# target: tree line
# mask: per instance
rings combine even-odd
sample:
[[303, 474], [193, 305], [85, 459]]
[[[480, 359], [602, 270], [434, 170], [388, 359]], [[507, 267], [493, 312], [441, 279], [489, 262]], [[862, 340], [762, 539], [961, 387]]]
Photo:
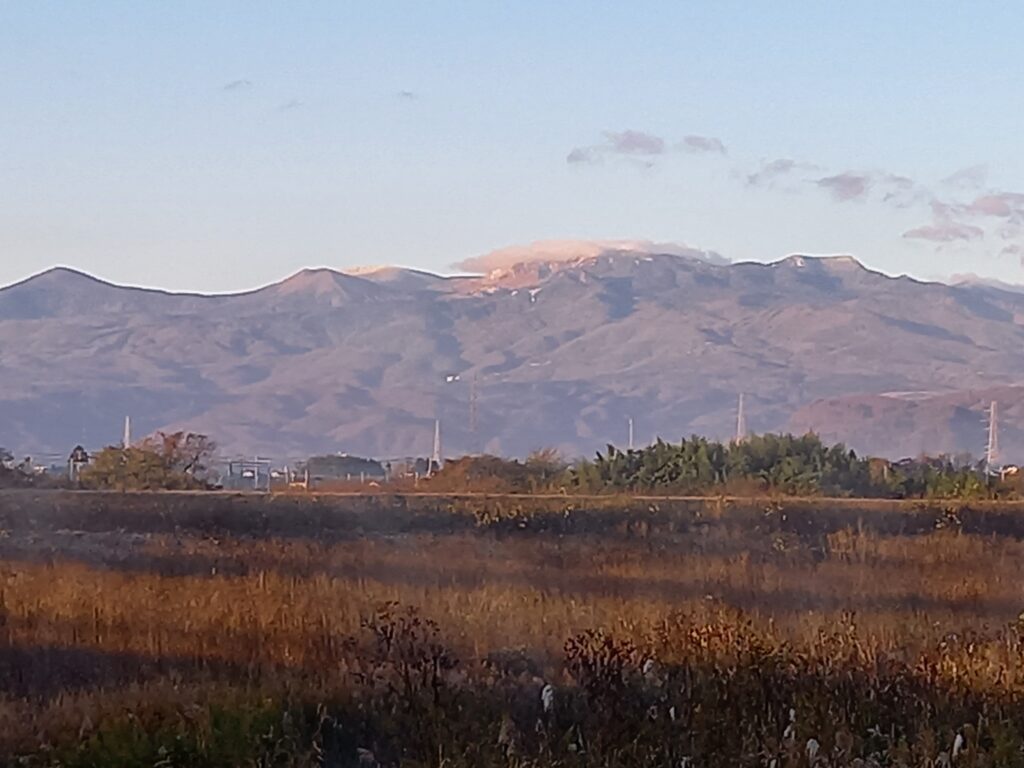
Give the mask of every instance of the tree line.
[[722, 443], [695, 435], [675, 443], [659, 440], [645, 448], [624, 451], [610, 445], [593, 459], [579, 462], [567, 470], [570, 487], [584, 492], [667, 492], [685, 494], [729, 493], [739, 495], [764, 492], [798, 496], [873, 497], [882, 498], [986, 498], [1011, 491], [1010, 484], [988, 476], [982, 467], [950, 456], [924, 457], [893, 464], [885, 459], [862, 457], [841, 443], [827, 445], [814, 433], [800, 436], [785, 434], [758, 434], [739, 442]]
[[[676, 443], [660, 440], [644, 448], [623, 450], [611, 445], [591, 459], [566, 462], [553, 450], [536, 451], [523, 461], [485, 455], [451, 460], [426, 480], [431, 490], [442, 492], [541, 493], [587, 494], [638, 493], [661, 495], [773, 495], [882, 498], [946, 498], [961, 499], [1018, 498], [1024, 495], [1020, 476], [994, 477], [981, 466], [961, 457], [926, 457], [894, 463], [879, 458], [863, 457], [841, 443], [827, 445], [816, 435], [761, 434], [729, 444], [694, 435]], [[213, 487], [211, 465], [217, 445], [206, 435], [181, 432], [156, 435], [129, 447], [109, 447], [94, 455], [71, 486], [97, 490], [199, 490]], [[0, 448], [0, 487], [37, 485], [43, 482]], [[396, 491], [403, 490], [401, 479], [391, 483]]]
[[216, 444], [206, 435], [187, 432], [159, 433], [130, 446], [107, 447], [87, 459], [74, 477], [64, 474], [57, 476], [36, 474], [29, 459], [15, 465], [11, 452], [0, 447], [0, 488], [23, 487], [67, 487], [91, 490], [202, 490], [211, 487], [210, 478], [211, 463], [216, 451]]
[[1007, 498], [1021, 495], [1016, 478], [992, 478], [982, 467], [958, 456], [925, 457], [894, 463], [879, 458], [863, 457], [842, 444], [827, 445], [816, 435], [762, 434], [737, 442], [721, 442], [694, 435], [676, 443], [660, 440], [644, 448], [625, 450], [610, 445], [596, 456], [571, 463], [560, 460], [554, 451], [538, 451], [522, 462], [491, 456], [467, 457], [446, 463], [445, 468], [428, 482], [437, 490], [524, 493], [550, 492], [572, 494], [640, 493], [659, 495], [771, 495], [882, 498], [945, 498], [968, 499]]

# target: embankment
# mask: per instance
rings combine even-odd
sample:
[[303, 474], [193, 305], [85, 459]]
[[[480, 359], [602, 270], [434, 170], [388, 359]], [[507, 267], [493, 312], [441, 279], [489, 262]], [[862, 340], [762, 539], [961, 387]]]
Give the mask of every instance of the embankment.
[[967, 532], [1024, 538], [1024, 502], [957, 502], [787, 498], [612, 497], [389, 494], [355, 495], [346, 494], [122, 493], [19, 490], [0, 492], [0, 529], [9, 532], [69, 530], [89, 532], [110, 531], [145, 534], [182, 533], [260, 537], [344, 538], [374, 535], [492, 531], [497, 533], [654, 535], [737, 530], [817, 536], [852, 527], [887, 534], [921, 534], [947, 527]]

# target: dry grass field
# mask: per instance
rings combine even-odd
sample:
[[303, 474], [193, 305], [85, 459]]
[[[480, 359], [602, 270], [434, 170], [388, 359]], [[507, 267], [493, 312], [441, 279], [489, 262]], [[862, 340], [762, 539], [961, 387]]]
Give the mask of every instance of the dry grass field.
[[0, 493], [0, 753], [5, 761], [42, 766], [521, 766], [1024, 766], [1024, 509], [1006, 505], [962, 509], [891, 503], [722, 501], [290, 498]]

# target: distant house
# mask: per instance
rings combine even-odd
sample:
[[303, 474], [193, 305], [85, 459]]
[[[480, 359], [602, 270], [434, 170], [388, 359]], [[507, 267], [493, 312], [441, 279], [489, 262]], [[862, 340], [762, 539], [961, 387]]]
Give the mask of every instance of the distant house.
[[903, 458], [892, 465], [904, 472], [918, 470], [926, 468], [942, 471], [953, 466], [953, 459], [948, 456], [931, 456], [924, 455], [914, 458]]

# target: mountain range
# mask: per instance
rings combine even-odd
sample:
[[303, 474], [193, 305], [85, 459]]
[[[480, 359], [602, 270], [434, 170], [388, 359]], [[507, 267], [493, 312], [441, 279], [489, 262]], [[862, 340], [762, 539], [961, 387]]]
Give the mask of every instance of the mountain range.
[[124, 416], [130, 415], [138, 433], [183, 428], [210, 434], [227, 454], [297, 457], [325, 451], [388, 457], [430, 454], [435, 418], [440, 418], [447, 455], [483, 450], [512, 456], [551, 446], [573, 457], [627, 441], [627, 420], [633, 418], [638, 442], [698, 433], [728, 439], [735, 431], [737, 398], [745, 392], [746, 421], [751, 431], [810, 430], [868, 453], [893, 457], [940, 452], [980, 452], [985, 444], [984, 412], [997, 400], [1003, 455], [1024, 457], [1024, 292], [971, 280], [952, 285], [886, 276], [848, 257], [791, 256], [774, 263], [729, 263], [693, 255], [610, 250], [551, 261], [527, 261], [475, 276], [445, 277], [413, 269], [306, 270], [261, 290], [231, 295], [181, 294], [119, 286], [61, 267], [0, 290], [0, 444], [22, 451], [65, 453], [77, 442], [92, 447], [118, 442]]

